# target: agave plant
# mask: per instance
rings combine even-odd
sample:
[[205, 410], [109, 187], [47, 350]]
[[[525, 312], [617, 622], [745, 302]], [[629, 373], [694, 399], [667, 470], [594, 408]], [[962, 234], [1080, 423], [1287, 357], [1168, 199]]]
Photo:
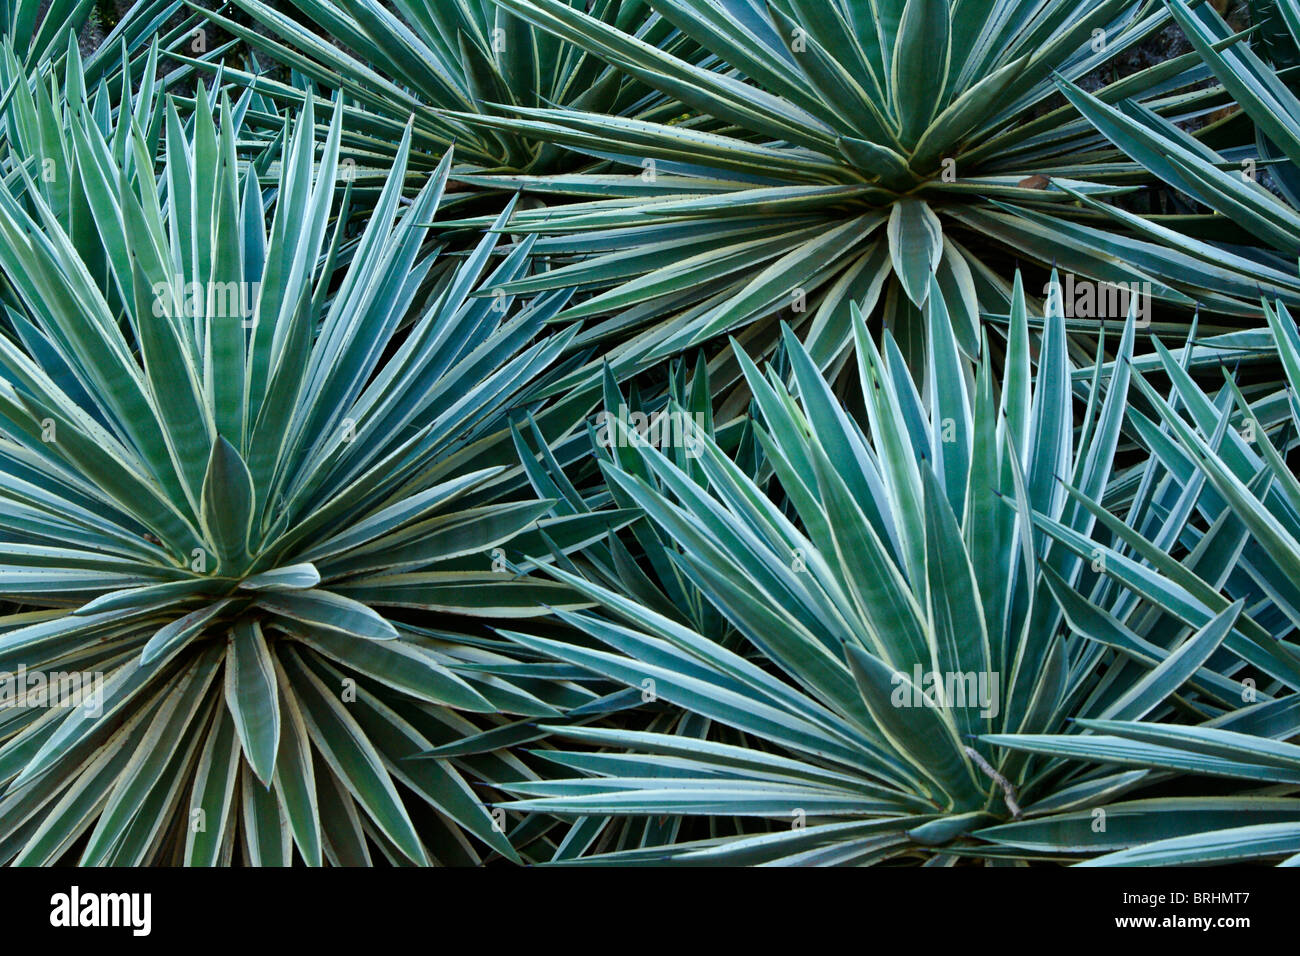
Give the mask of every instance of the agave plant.
[[[1060, 305], [1049, 311], [1036, 378], [1030, 374], [1028, 321], [1023, 290], [1016, 284], [1007, 370], [996, 401], [987, 365], [969, 382], [939, 294], [929, 297], [930, 360], [922, 399], [891, 336], [878, 352], [859, 314], [854, 324], [866, 428], [840, 407], [807, 350], [786, 332], [796, 399], [777, 377], [740, 358], [764, 423], [757, 436], [784, 495], [775, 504], [705, 436], [698, 436], [707, 491], [660, 451], [628, 437], [642, 460], [638, 472], [607, 463], [607, 479], [680, 546], [673, 563], [745, 637], [745, 647], [728, 649], [639, 600], [557, 567], [551, 572], [606, 609], [607, 615], [558, 612], [562, 619], [610, 648], [602, 650], [511, 631], [512, 639], [648, 693], [743, 734], [738, 744], [632, 730], [555, 726], [556, 733], [606, 750], [545, 752], [571, 776], [512, 784], [512, 809], [573, 816], [677, 814], [757, 818], [744, 833], [592, 857], [606, 862], [866, 863], [899, 857], [948, 862], [960, 855], [1013, 856], [976, 832], [1025, 816], [1110, 803], [1146, 780], [1142, 773], [1094, 772], [1038, 761], [1002, 746], [1003, 736], [1052, 732], [1073, 717], [1134, 720], [1166, 710], [1174, 693], [1240, 700], [1239, 684], [1208, 661], [1232, 634], [1231, 659], [1260, 659], [1283, 671], [1295, 662], [1272, 644], [1234, 633], [1240, 602], [1128, 660], [1101, 643], [1068, 632], [1045, 575], [1074, 581], [1094, 572], [1077, 554], [1036, 541], [1034, 512], [1084, 535], [1095, 519], [1057, 478], [1067, 474], [1091, 501], [1109, 488], [1128, 391], [1124, 364], [1076, 428]], [[1132, 315], [1118, 351], [1132, 354]]]
[[[264, 30], [257, 31], [215, 11], [207, 14], [214, 23], [323, 88], [340, 90], [348, 100], [347, 144], [351, 153], [368, 163], [388, 164], [408, 122], [412, 120], [413, 170], [430, 168], [454, 141], [459, 161], [487, 171], [538, 174], [591, 163], [562, 149], [520, 135], [486, 129], [476, 122], [478, 114], [506, 115], [514, 108], [560, 104], [617, 115], [666, 116], [673, 106], [662, 97], [610, 69], [597, 58], [540, 30], [496, 4], [435, 4], [400, 2], [390, 7], [371, 0], [304, 0], [294, 3], [299, 19], [261, 0], [234, 0], [234, 4]], [[650, 21], [645, 3], [601, 0], [588, 11], [596, 18], [681, 52], [685, 42], [663, 21]], [[223, 76], [282, 102], [299, 102], [301, 89], [222, 63]], [[189, 62], [210, 66], [216, 57]]]
[[[237, 853], [250, 863], [366, 863], [376, 849], [395, 862], [474, 862], [483, 851], [519, 858], [468, 782], [532, 773], [512, 756], [409, 761], [403, 758], [476, 731], [507, 713], [554, 716], [595, 696], [572, 682], [504, 677], [501, 642], [476, 634], [471, 618], [525, 615], [576, 602], [563, 586], [493, 569], [518, 559], [508, 541], [539, 554], [543, 541], [589, 545], [593, 526], [554, 519], [551, 504], [522, 493], [493, 449], [509, 447], [506, 410], [564, 349], [569, 335], [539, 336], [564, 294], [515, 308], [511, 297], [469, 298], [481, 282], [500, 285], [527, 267], [526, 247], [491, 267], [495, 234], [450, 264], [421, 251], [452, 163], [450, 154], [407, 208], [400, 203], [408, 137], [388, 186], [359, 236], [345, 236], [348, 197], [338, 180], [341, 111], [315, 163], [314, 103], [284, 138], [271, 182], [238, 158], [235, 110], [225, 97], [214, 109], [201, 86], [189, 131], [173, 105], [154, 100], [164, 128], [157, 165], [136, 114], [122, 109], [108, 132], [84, 97], [57, 109], [69, 180], [46, 184], [19, 167], [22, 189], [0, 189], [0, 267], [6, 280], [0, 365], [0, 596], [18, 608], [0, 619], [0, 658], [7, 673], [86, 674], [94, 689], [74, 707], [19, 706], [5, 712], [0, 733], [0, 857], [21, 863], [229, 862]], [[82, 193], [66, 226], [47, 199], [50, 189]], [[91, 263], [82, 257], [77, 230], [93, 230], [109, 255]]]
[[[520, 294], [572, 284], [592, 293], [560, 313], [562, 321], [600, 317], [577, 341], [596, 345], [620, 378], [733, 331], [754, 355], [775, 347], [778, 313], [796, 329], [821, 369], [839, 367], [851, 345], [850, 307], [880, 315], [914, 369], [923, 368], [927, 297], [937, 284], [963, 353], [978, 354], [980, 312], [1006, 315], [1011, 257], [1032, 259], [1102, 281], [1147, 283], [1154, 298], [1189, 308], [1195, 300], [1233, 316], [1254, 314], [1255, 270], [1249, 261], [1223, 262], [1208, 282], [1203, 263], [1174, 246], [1081, 206], [1080, 196], [1103, 203], [1151, 179], [1068, 106], [1057, 106], [1055, 76], [1082, 80], [1167, 23], [1168, 11], [1139, 3], [897, 1], [869, 5], [651, 0], [654, 10], [718, 59], [717, 65], [686, 61], [558, 0], [501, 0], [501, 5], [687, 104], [702, 123], [650, 122], [569, 108], [515, 109], [516, 117], [481, 116], [479, 124], [619, 160], [630, 175], [498, 180], [539, 194], [588, 192], [595, 200], [520, 212], [511, 229], [546, 234], [535, 250], [555, 257], [556, 269], [517, 284]], [[1191, 53], [1115, 81], [1098, 94], [1107, 101], [1131, 96], [1174, 123], [1198, 116], [1226, 100], [1221, 88], [1199, 88], [1209, 72]], [[594, 361], [556, 387], [599, 389], [600, 364]], [[740, 375], [733, 359], [718, 359], [715, 380], [724, 386]], [[1295, 298], [1289, 280], [1269, 294]]]

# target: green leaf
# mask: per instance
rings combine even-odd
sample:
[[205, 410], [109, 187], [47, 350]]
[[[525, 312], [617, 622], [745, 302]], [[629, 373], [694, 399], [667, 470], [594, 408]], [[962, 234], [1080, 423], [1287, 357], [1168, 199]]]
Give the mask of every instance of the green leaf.
[[901, 136], [906, 145], [913, 146], [944, 104], [941, 99], [947, 83], [949, 69], [951, 24], [949, 0], [908, 0], [904, 6], [894, 49], [890, 87], [901, 126]]
[[265, 787], [271, 785], [281, 734], [281, 712], [273, 658], [262, 630], [257, 622], [239, 621], [230, 633], [225, 673], [224, 690], [226, 705], [233, 719], [246, 761]]
[[237, 450], [222, 436], [218, 436], [212, 447], [202, 491], [202, 522], [205, 533], [215, 550], [220, 570], [228, 573], [238, 570], [249, 557], [249, 551], [254, 491], [251, 476]]
[[[895, 271], [909, 299], [919, 307], [924, 304], [931, 290], [931, 280], [935, 273], [943, 253], [943, 231], [939, 219], [927, 204], [920, 199], [902, 198], [892, 205], [887, 228], [890, 255]], [[915, 3], [927, 0], [909, 0]]]
[[1224, 864], [1251, 859], [1283, 857], [1300, 851], [1300, 823], [1290, 822], [1241, 826], [1155, 841], [1141, 846], [1108, 854], [1076, 864], [1080, 866], [1159, 866]]
[[292, 630], [295, 622], [337, 633], [341, 635], [369, 640], [395, 640], [398, 636], [396, 629], [378, 613], [357, 601], [329, 591], [314, 588], [300, 591], [264, 592], [258, 599], [258, 605], [289, 622], [286, 626]]

